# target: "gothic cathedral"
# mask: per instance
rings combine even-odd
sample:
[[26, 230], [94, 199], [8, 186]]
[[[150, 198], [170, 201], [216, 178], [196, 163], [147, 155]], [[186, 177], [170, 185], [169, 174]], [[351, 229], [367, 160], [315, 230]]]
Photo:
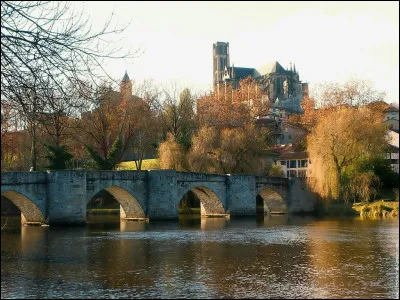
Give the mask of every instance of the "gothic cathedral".
[[230, 66], [229, 43], [222, 42], [218, 42], [213, 45], [213, 79], [214, 87], [223, 84], [229, 83], [236, 87], [240, 80], [250, 76], [258, 81], [260, 87], [268, 96], [270, 102], [276, 107], [286, 108], [297, 112], [301, 112], [301, 102], [304, 96], [308, 94], [308, 83], [302, 83], [299, 78], [299, 74], [295, 66], [290, 65], [290, 70], [285, 69], [276, 61], [258, 68], [249, 68]]

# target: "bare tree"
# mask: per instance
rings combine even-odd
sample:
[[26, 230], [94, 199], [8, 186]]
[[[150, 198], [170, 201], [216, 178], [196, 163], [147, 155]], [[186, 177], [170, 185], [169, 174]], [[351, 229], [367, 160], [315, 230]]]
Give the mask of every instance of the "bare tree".
[[[115, 48], [116, 43], [109, 39], [126, 29], [126, 25], [121, 28], [111, 27], [112, 18], [108, 19], [100, 30], [93, 31], [87, 18], [85, 19], [82, 12], [76, 13], [69, 2], [47, 1], [43, 2], [39, 1], [32, 2], [18, 1], [1, 1], [1, 101], [13, 101], [16, 97], [9, 97], [13, 86], [20, 85], [34, 84], [42, 87], [48, 86], [48, 82], [52, 82], [52, 89], [56, 88], [60, 94], [67, 94], [67, 90], [70, 86], [83, 85], [89, 82], [96, 82], [99, 78], [109, 77], [103, 67], [104, 60], [110, 58], [133, 58], [138, 52], [121, 53], [122, 48]], [[19, 99], [19, 101], [30, 101], [27, 99]]]
[[47, 87], [44, 89], [44, 94], [42, 95], [45, 99], [40, 116], [39, 121], [41, 130], [50, 138], [49, 142], [57, 147], [66, 142], [66, 138], [68, 138], [75, 134], [78, 129], [80, 119], [79, 117], [82, 111], [86, 109], [89, 104], [88, 98], [82, 90], [80, 86], [71, 86], [67, 89], [65, 94], [60, 94], [58, 90], [54, 88], [52, 82], [49, 82]]
[[326, 83], [318, 85], [315, 90], [314, 94], [319, 103], [320, 108], [326, 109], [327, 108], [347, 105], [348, 106], [362, 106], [372, 102], [382, 101], [386, 96], [384, 92], [381, 92], [375, 89], [371, 81], [355, 78], [349, 80], [342, 84], [338, 83]]
[[112, 79], [102, 67], [106, 59], [126, 59], [135, 57], [139, 52], [133, 52], [129, 51], [122, 53], [122, 48], [115, 47], [119, 44], [112, 39], [117, 34], [123, 32], [128, 26], [116, 27], [112, 26], [112, 15], [99, 30], [92, 30], [89, 20], [84, 17], [83, 11], [76, 12], [70, 2], [61, 1], [1, 1], [1, 103], [22, 112], [32, 139], [32, 168], [36, 170], [36, 132], [38, 128], [38, 121], [43, 121], [43, 128], [54, 135], [56, 144], [60, 142], [60, 136], [66, 133], [65, 126], [65, 116], [70, 116], [76, 113], [76, 95], [71, 95], [71, 90], [82, 95], [89, 95], [93, 86], [97, 86], [97, 82], [104, 78]]

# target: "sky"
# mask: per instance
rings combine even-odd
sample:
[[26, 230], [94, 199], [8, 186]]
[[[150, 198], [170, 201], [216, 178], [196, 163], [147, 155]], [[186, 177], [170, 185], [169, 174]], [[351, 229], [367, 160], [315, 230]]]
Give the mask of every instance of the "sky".
[[344, 2], [171, 2], [139, 2], [135, 1], [119, 2], [81, 2], [94, 28], [100, 27], [113, 12], [120, 25], [130, 23], [127, 29], [119, 35], [119, 42], [123, 49], [135, 51], [140, 49], [140, 55], [130, 61], [110, 61], [104, 66], [112, 77], [118, 79], [127, 71], [135, 86], [147, 79], [153, 79], [155, 83], [162, 85], [174, 83], [179, 87], [188, 87], [196, 91], [206, 91], [212, 88], [212, 48], [215, 41], [230, 42], [230, 61], [237, 67], [249, 67], [256, 68], [276, 60], [285, 68], [289, 68], [291, 62], [295, 64], [302, 81], [309, 83], [310, 92], [317, 85], [327, 82], [335, 82], [342, 83], [351, 78], [369, 79], [377, 90], [386, 92], [388, 103], [399, 101], [399, 5], [398, 1]]

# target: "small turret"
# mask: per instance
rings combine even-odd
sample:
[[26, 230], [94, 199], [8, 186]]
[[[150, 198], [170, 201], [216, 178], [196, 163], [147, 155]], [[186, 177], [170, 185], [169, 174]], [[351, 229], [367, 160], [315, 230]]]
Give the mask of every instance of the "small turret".
[[132, 95], [132, 83], [127, 73], [127, 71], [126, 70], [122, 80], [120, 84], [120, 87], [121, 99], [125, 101], [129, 101], [131, 99]]
[[130, 79], [127, 73], [127, 70], [125, 70], [125, 73], [123, 77], [122, 82], [128, 82]]

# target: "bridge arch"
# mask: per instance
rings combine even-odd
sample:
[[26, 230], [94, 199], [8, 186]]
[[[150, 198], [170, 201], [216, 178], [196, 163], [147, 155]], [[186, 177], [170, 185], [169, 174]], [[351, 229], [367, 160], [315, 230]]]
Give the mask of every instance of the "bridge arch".
[[11, 201], [21, 212], [23, 216], [22, 222], [25, 223], [25, 222], [40, 223], [45, 223], [45, 214], [39, 208], [31, 199], [24, 195], [18, 192], [12, 190], [8, 190], [1, 193], [1, 195]]
[[[145, 214], [143, 209], [139, 202], [130, 192], [125, 189], [115, 185], [111, 186], [103, 188], [103, 189], [112, 195], [117, 201], [121, 207], [121, 218], [130, 219], [138, 219], [145, 218]], [[91, 193], [87, 200], [87, 204], [90, 202], [97, 193]]]
[[225, 209], [221, 200], [214, 191], [203, 185], [199, 185], [201, 186], [196, 186], [186, 190], [178, 197], [178, 201], [182, 201], [181, 200], [185, 194], [186, 195], [189, 191], [193, 192], [200, 201], [200, 211], [201, 215], [222, 215], [226, 214]]
[[264, 212], [271, 213], [287, 213], [288, 209], [287, 204], [283, 196], [274, 189], [270, 187], [265, 187], [260, 190], [256, 198], [262, 200], [262, 203], [264, 208]]

